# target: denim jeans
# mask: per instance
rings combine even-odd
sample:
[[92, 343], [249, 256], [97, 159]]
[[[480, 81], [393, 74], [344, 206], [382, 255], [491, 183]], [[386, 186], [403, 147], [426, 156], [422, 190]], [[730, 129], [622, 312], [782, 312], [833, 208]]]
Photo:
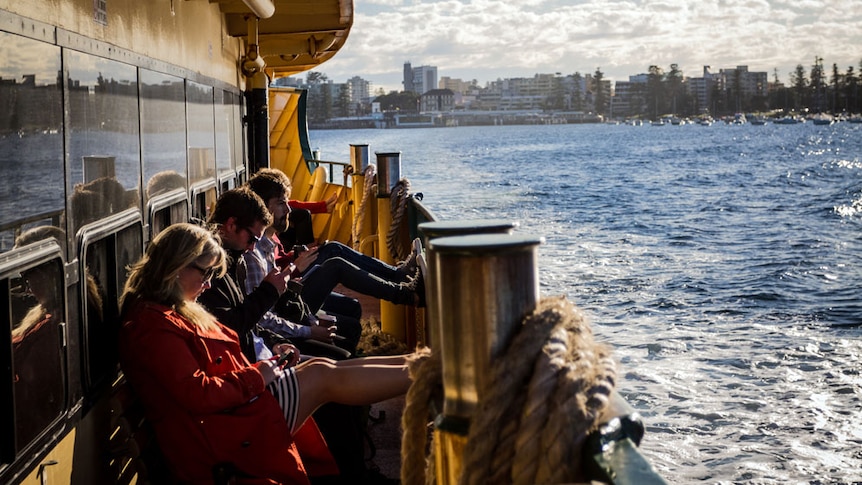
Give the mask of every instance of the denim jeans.
[[301, 294], [303, 299], [314, 314], [319, 310], [336, 285], [340, 284], [354, 291], [377, 298], [383, 299], [398, 304], [413, 304], [415, 300], [415, 291], [403, 283], [384, 279], [361, 268], [340, 257], [326, 259], [322, 264], [312, 266], [306, 271], [301, 280], [303, 287]]
[[311, 267], [315, 264], [321, 265], [326, 261], [333, 258], [340, 258], [362, 270], [381, 279], [397, 283], [407, 281], [407, 275], [397, 270], [397, 268], [373, 257], [365, 255], [345, 245], [338, 242], [327, 242], [319, 247], [317, 254], [317, 258]]

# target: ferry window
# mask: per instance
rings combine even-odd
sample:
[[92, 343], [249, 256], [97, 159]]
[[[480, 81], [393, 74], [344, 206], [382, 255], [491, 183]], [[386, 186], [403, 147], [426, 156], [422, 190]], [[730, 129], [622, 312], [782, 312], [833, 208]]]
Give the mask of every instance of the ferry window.
[[140, 75], [143, 174], [147, 190], [145, 196], [147, 201], [152, 197], [180, 188], [185, 191], [188, 185], [186, 178], [187, 169], [185, 156], [186, 150], [186, 125], [184, 79], [173, 76], [142, 69]]
[[232, 136], [233, 124], [233, 111], [230, 97], [231, 93], [221, 90], [216, 90], [215, 93], [216, 98], [215, 102], [216, 112], [215, 137], [216, 147], [216, 165], [220, 180], [225, 172], [234, 172], [234, 167], [233, 158], [234, 154], [232, 145], [234, 141]]
[[211, 211], [215, 206], [217, 198], [216, 188], [212, 186], [198, 190], [195, 190], [193, 196], [192, 217], [205, 221], [208, 221]]
[[137, 260], [142, 253], [141, 228], [138, 223], [90, 243], [85, 247], [85, 268], [81, 287], [86, 289], [83, 300], [84, 304], [84, 322], [82, 334], [84, 337], [88, 388], [91, 388], [107, 381], [115, 375], [118, 363], [116, 348], [116, 342], [119, 316], [118, 301], [125, 283], [127, 268]]
[[174, 171], [169, 170], [155, 173], [147, 183], [147, 203], [149, 218], [149, 238], [151, 239], [162, 230], [173, 223], [188, 221], [189, 216], [188, 207], [188, 194], [185, 177]]
[[215, 181], [215, 143], [214, 96], [212, 87], [188, 81], [187, 88], [188, 136], [189, 177], [191, 184], [209, 179]]
[[0, 254], [13, 248], [15, 238], [23, 229], [42, 224], [59, 225], [63, 219], [65, 207], [62, 122], [63, 114], [62, 87], [60, 83], [61, 56], [59, 47], [11, 34], [0, 32], [0, 75], [0, 180], [4, 181], [0, 189]]
[[22, 270], [3, 284], [8, 290], [8, 299], [10, 311], [12, 353], [11, 358], [11, 371], [12, 391], [11, 403], [5, 403], [3, 407], [11, 405], [14, 417], [13, 428], [4, 430], [1, 434], [8, 437], [14, 436], [13, 442], [4, 442], [4, 448], [12, 444], [15, 453], [8, 453], [9, 458], [19, 453], [57, 418], [61, 415], [65, 406], [63, 329], [65, 314], [63, 263], [58, 257], [41, 264]]
[[67, 91], [69, 111], [69, 155], [72, 223], [74, 231], [88, 223], [139, 205], [140, 162], [137, 69], [133, 66], [66, 49], [64, 53], [68, 68]]

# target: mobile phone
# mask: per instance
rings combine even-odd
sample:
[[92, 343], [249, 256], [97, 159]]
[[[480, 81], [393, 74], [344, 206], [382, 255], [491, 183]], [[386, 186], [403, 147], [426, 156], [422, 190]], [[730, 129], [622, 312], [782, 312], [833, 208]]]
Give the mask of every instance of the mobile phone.
[[301, 254], [306, 251], [308, 251], [308, 247], [305, 245], [294, 245], [292, 249], [292, 250], [294, 254], [294, 258], [298, 257]]
[[291, 360], [294, 354], [294, 352], [293, 351], [289, 351], [280, 355], [276, 362], [279, 367], [282, 367]]

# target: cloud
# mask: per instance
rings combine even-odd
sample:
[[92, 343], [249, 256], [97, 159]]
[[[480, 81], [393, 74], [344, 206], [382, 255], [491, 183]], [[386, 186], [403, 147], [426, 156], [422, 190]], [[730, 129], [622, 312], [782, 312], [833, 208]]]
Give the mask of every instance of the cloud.
[[480, 80], [480, 85], [500, 77], [531, 76], [536, 73], [587, 73], [600, 67], [607, 78], [620, 80], [645, 71], [653, 64], [666, 68], [676, 62], [687, 75], [699, 75], [704, 64], [715, 69], [747, 64], [751, 70], [768, 71], [778, 68], [782, 79], [798, 63], [810, 68], [816, 55], [824, 58], [825, 65], [858, 66], [862, 55], [858, 48], [862, 41], [862, 11], [855, 0], [825, 1], [705, 0], [695, 3], [684, 0], [509, 0], [375, 0], [357, 3], [354, 24], [345, 49], [318, 69], [339, 83], [356, 74], [389, 89], [400, 89], [403, 63], [438, 66], [438, 76]]

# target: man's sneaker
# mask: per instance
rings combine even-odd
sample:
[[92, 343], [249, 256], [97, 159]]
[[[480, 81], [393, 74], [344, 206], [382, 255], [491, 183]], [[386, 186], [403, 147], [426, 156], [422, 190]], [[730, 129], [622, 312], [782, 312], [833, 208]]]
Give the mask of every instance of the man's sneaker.
[[420, 238], [415, 238], [412, 242], [412, 249], [409, 256], [397, 266], [397, 271], [405, 277], [412, 277], [415, 275], [417, 267], [417, 256], [421, 255], [423, 250]]

